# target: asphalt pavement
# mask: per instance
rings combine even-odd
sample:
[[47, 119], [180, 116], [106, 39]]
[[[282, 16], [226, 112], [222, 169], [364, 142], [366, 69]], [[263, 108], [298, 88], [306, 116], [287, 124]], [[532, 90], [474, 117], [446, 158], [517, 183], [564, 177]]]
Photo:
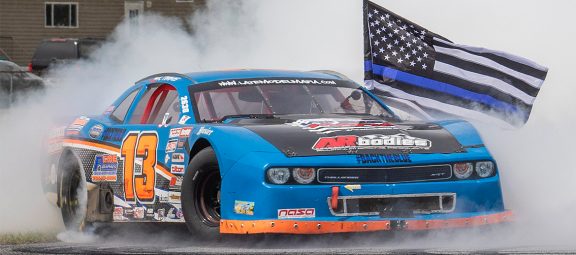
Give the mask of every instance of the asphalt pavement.
[[231, 236], [218, 240], [199, 240], [190, 236], [184, 227], [177, 225], [167, 227], [149, 226], [127, 226], [101, 229], [93, 233], [86, 234], [66, 232], [59, 235], [60, 242], [18, 245], [0, 245], [0, 254], [159, 254], [300, 254], [304, 255], [323, 254], [478, 254], [576, 254], [576, 249], [567, 247], [518, 243], [508, 231], [502, 229], [464, 230], [408, 233], [404, 232], [385, 232], [365, 234], [359, 234], [307, 236], [288, 236], [284, 235], [264, 236]]

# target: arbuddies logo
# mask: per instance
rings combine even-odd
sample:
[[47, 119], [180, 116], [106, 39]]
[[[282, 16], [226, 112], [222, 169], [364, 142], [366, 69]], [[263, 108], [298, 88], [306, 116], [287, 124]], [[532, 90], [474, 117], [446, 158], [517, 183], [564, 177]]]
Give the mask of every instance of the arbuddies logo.
[[347, 119], [302, 119], [286, 124], [291, 126], [300, 127], [311, 132], [322, 134], [327, 134], [339, 131], [369, 130], [386, 130], [397, 129], [394, 125], [388, 122], [384, 122], [380, 120], [369, 120]]
[[397, 134], [395, 135], [371, 135], [361, 136], [351, 135], [345, 136], [323, 137], [318, 139], [312, 148], [314, 151], [334, 151], [343, 150], [366, 149], [397, 149], [399, 150], [422, 149], [426, 150], [431, 148], [432, 142], [426, 139], [414, 137], [404, 134]]

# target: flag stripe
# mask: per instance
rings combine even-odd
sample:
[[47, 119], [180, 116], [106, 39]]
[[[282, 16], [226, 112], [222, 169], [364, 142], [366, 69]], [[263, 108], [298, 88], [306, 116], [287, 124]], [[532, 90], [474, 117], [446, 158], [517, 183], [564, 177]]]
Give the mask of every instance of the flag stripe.
[[[492, 111], [493, 115], [501, 119], [506, 119], [507, 116], [516, 115], [512, 112], [508, 112], [495, 108], [491, 108], [485, 105], [476, 102], [472, 102], [468, 100], [455, 97], [445, 94], [413, 86], [407, 83], [398, 81], [387, 81], [384, 86], [398, 90], [403, 91], [412, 95], [419, 100], [422, 98], [429, 98], [443, 103], [452, 105], [457, 107], [462, 108], [472, 109], [476, 111]], [[414, 100], [416, 99], [404, 98], [410, 100]], [[440, 110], [443, 108], [436, 108]], [[380, 82], [378, 79], [375, 81]]]
[[477, 50], [476, 52], [469, 49], [465, 48], [460, 45], [453, 44], [444, 42], [437, 38], [434, 38], [434, 45], [446, 48], [460, 49], [461, 50], [469, 53], [487, 58], [516, 71], [532, 76], [541, 80], [545, 79], [548, 71], [539, 69], [536, 67], [524, 64], [525, 63], [515, 61], [508, 58], [496, 55], [487, 50], [483, 51]]
[[[401, 98], [415, 102], [417, 105], [421, 105], [427, 108], [431, 108], [437, 110], [443, 109], [440, 111], [453, 115], [461, 116], [465, 116], [470, 119], [478, 120], [489, 123], [493, 123], [502, 126], [510, 127], [511, 125], [503, 120], [477, 111], [464, 108], [450, 104], [444, 103], [441, 101], [406, 93], [405, 91], [394, 88], [387, 85], [382, 84], [376, 81], [373, 81], [374, 87], [378, 90], [389, 93], [393, 97]], [[509, 121], [511, 119], [505, 119]]]
[[449, 44], [466, 49], [472, 52], [479, 53], [490, 53], [514, 61], [539, 70], [546, 73], [548, 72], [548, 68], [528, 59], [515, 55], [502, 51], [488, 49], [480, 47], [470, 46], [468, 45], [456, 44], [440, 36], [435, 35], [434, 39], [441, 42]]
[[491, 96], [498, 100], [508, 103], [512, 105], [516, 105], [520, 109], [524, 109], [532, 107], [532, 104], [528, 104], [514, 96], [500, 91], [498, 87], [493, 87], [487, 86], [483, 84], [478, 84], [468, 80], [464, 80], [439, 71], [434, 73], [434, 79], [446, 83], [454, 85], [473, 92], [481, 94], [486, 94]]
[[[496, 77], [504, 81], [508, 80], [512, 81], [511, 85], [516, 86], [520, 89], [532, 95], [533, 92], [538, 90], [542, 86], [543, 81], [532, 76], [518, 72], [484, 57], [479, 56], [457, 49], [453, 49], [434, 46], [437, 53], [437, 61], [444, 62], [450, 61], [452, 63], [461, 63], [465, 69]], [[440, 59], [441, 56], [444, 59]]]
[[[452, 65], [440, 62], [436, 62], [434, 69], [436, 72], [433, 78], [438, 80], [464, 88], [478, 93], [491, 95], [496, 97], [500, 97], [495, 94], [504, 94], [505, 97], [511, 96], [515, 96], [526, 104], [533, 104], [535, 97], [531, 96], [501, 80], [493, 77], [468, 71], [457, 67], [459, 65]], [[444, 79], [440, 80], [441, 74], [445, 74]], [[451, 77], [446, 77], [447, 74]]]
[[486, 106], [482, 108], [493, 108], [500, 111], [511, 112], [516, 112], [517, 108], [514, 106], [496, 99], [488, 95], [480, 94], [469, 91], [449, 84], [418, 76], [414, 75], [390, 68], [373, 64], [372, 66], [374, 75], [382, 76], [394, 80], [399, 81], [407, 85], [397, 89], [404, 89], [411, 92], [418, 93], [422, 96], [435, 97], [441, 97], [447, 100], [458, 102], [464, 107], [471, 104], [480, 104]]

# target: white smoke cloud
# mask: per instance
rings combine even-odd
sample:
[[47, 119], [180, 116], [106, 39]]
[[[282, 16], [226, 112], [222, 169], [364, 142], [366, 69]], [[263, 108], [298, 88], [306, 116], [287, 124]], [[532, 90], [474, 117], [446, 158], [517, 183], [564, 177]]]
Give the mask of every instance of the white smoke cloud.
[[[115, 31], [104, 46], [90, 60], [52, 70], [50, 74], [57, 83], [44, 94], [30, 98], [9, 111], [0, 113], [0, 163], [0, 191], [5, 195], [0, 198], [0, 232], [55, 229], [61, 226], [58, 211], [47, 204], [41, 194], [38, 177], [44, 159], [40, 142], [44, 133], [52, 124], [55, 117], [82, 114], [98, 114], [136, 80], [159, 72], [184, 72], [234, 68], [329, 69], [341, 72], [361, 83], [363, 76], [362, 1], [300, 0], [252, 0], [248, 1], [209, 1], [207, 9], [187, 20], [192, 25], [193, 36], [185, 30], [181, 20], [146, 14], [137, 24], [122, 23]], [[468, 1], [448, 0], [376, 0], [382, 6], [456, 42], [506, 51], [527, 57], [549, 67], [551, 71], [537, 100], [530, 120], [524, 128], [516, 131], [503, 131], [484, 126], [480, 126], [484, 138], [499, 164], [506, 204], [520, 216], [512, 232], [519, 237], [506, 242], [520, 244], [549, 243], [553, 242], [569, 245], [576, 231], [576, 218], [570, 215], [576, 207], [576, 174], [571, 159], [576, 151], [572, 146], [576, 139], [571, 130], [576, 121], [576, 100], [572, 100], [576, 87], [571, 85], [572, 60], [576, 58], [576, 52], [570, 48], [576, 34], [565, 26], [576, 22], [572, 12], [576, 4], [568, 1], [472, 0]], [[567, 238], [552, 239], [558, 231]], [[489, 236], [482, 236], [482, 240], [495, 241]]]

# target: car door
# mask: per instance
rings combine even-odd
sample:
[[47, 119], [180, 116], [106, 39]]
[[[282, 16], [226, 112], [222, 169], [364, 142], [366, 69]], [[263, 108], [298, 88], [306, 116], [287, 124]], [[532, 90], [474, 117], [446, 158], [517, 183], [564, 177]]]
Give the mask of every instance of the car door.
[[163, 204], [168, 202], [168, 195], [167, 187], [175, 176], [167, 165], [168, 154], [175, 151], [178, 141], [171, 133], [171, 125], [177, 123], [180, 112], [178, 93], [174, 86], [164, 83], [151, 83], [144, 86], [138, 94], [121, 122], [114, 126], [114, 128], [123, 130], [123, 136], [120, 147], [120, 157], [122, 165], [121, 177], [116, 182], [120, 184], [114, 192], [121, 201], [114, 201], [118, 205], [124, 206], [124, 214], [130, 220], [140, 221], [161, 220], [164, 216], [157, 209], [164, 208]]

